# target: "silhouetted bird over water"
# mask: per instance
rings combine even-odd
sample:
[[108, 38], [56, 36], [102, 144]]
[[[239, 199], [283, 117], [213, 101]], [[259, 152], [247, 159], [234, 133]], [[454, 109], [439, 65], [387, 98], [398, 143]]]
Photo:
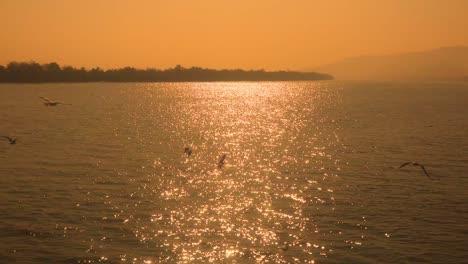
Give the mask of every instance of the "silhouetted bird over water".
[[72, 104], [68, 104], [56, 101], [52, 101], [49, 99], [45, 97], [39, 97], [45, 101], [44, 104], [46, 106], [56, 106], [60, 104], [65, 105], [70, 105]]
[[218, 163], [218, 167], [220, 167], [224, 166], [226, 157], [226, 154], [223, 154], [223, 155], [219, 161]]
[[11, 138], [7, 136], [0, 136], [2, 138], [4, 138], [8, 140], [9, 142], [9, 144], [16, 144], [16, 140], [18, 139], [14, 138]]
[[184, 153], [189, 157], [190, 157], [192, 153], [192, 149], [189, 147], [185, 147], [184, 149]]
[[424, 166], [416, 162], [407, 162], [403, 164], [398, 168], [402, 168], [408, 165], [418, 166], [422, 169], [424, 173], [429, 179], [433, 180], [434, 179], [430, 177], [430, 176], [426, 170]]

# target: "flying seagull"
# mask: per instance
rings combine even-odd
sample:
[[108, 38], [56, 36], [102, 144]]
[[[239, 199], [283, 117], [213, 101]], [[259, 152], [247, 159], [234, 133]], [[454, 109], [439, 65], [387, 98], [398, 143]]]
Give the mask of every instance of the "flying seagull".
[[407, 162], [403, 164], [398, 168], [402, 168], [408, 165], [418, 166], [422, 169], [424, 173], [428, 178], [432, 179], [426, 170], [424, 166], [416, 162]]
[[190, 157], [192, 153], [192, 149], [189, 147], [185, 147], [184, 149], [184, 153], [187, 154], [188, 157]]
[[2, 138], [4, 138], [8, 140], [10, 144], [16, 144], [16, 140], [18, 139], [14, 138], [11, 138], [7, 136], [0, 136]]
[[72, 104], [68, 104], [56, 101], [52, 101], [49, 99], [45, 97], [41, 97], [43, 96], [39, 97], [45, 101], [44, 104], [46, 106], [56, 106], [60, 104], [65, 105], [70, 105]]
[[227, 154], [223, 154], [223, 155], [219, 161], [218, 163], [218, 167], [220, 167], [224, 166], [226, 155]]

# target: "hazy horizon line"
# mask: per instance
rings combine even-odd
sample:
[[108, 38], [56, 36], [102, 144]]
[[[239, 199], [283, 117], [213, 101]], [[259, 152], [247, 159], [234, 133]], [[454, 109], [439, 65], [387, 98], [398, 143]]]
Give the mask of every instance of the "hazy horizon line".
[[239, 68], [219, 67], [221, 68], [198, 66], [194, 65], [190, 66], [184, 66], [181, 64], [176, 64], [172, 67], [153, 67], [123, 66], [109, 67], [93, 66], [89, 67], [83, 66], [75, 66], [70, 64], [62, 63], [56, 61], [44, 62], [39, 62], [35, 60], [13, 60], [4, 64], [0, 64], [0, 68], [1, 67], [7, 68], [9, 64], [15, 63], [18, 64], [37, 64], [42, 66], [47, 65], [53, 64], [57, 64], [60, 68], [71, 67], [75, 69], [81, 69], [90, 70], [97, 69], [105, 71], [119, 70], [124, 69], [147, 70], [153, 70], [164, 71], [178, 68], [187, 69], [196, 69], [211, 70], [222, 71], [226, 70], [231, 71], [235, 71], [237, 70], [249, 72], [250, 71], [254, 72], [258, 71], [271, 72], [294, 72], [305, 73], [316, 72], [316, 71], [304, 69], [278, 69], [252, 68]]
[[441, 46], [430, 48], [398, 52], [376, 53], [368, 53], [350, 56], [347, 56], [333, 62], [319, 65], [312, 68], [311, 69], [313, 70], [318, 69], [339, 63], [345, 61], [352, 59], [371, 58], [388, 57], [393, 56], [410, 55], [414, 54], [431, 52], [440, 50], [449, 49], [468, 49], [468, 45], [466, 44], [460, 44], [458, 45], [453, 45]]

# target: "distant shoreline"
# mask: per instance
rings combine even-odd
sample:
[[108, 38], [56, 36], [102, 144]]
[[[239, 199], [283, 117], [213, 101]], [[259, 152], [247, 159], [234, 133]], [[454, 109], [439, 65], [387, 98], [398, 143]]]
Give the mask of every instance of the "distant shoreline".
[[219, 70], [196, 67], [187, 68], [177, 65], [176, 67], [163, 70], [153, 69], [145, 69], [145, 70], [128, 67], [117, 69], [103, 70], [99, 68], [93, 68], [89, 70], [67, 66], [62, 67], [56, 63], [40, 64], [33, 62], [12, 62], [4, 66], [0, 66], [0, 83], [79, 83], [102, 82], [128, 83], [133, 82], [224, 82], [247, 81], [301, 81], [324, 80], [334, 80], [333, 76], [328, 74], [315, 72], [281, 71], [248, 70], [234, 69], [225, 69]]
[[31, 84], [38, 84], [36, 85], [45, 84], [80, 84], [107, 83], [111, 84], [113, 83], [117, 84], [132, 83], [233, 83], [240, 82], [238, 83], [247, 82], [255, 83], [270, 82], [297, 82], [320, 81], [332, 81], [335, 79], [313, 79], [315, 80], [309, 79], [311, 80], [216, 80], [210, 81], [204, 80], [182, 81], [73, 81], [51, 82], [44, 81], [42, 82], [8, 82], [0, 81], [0, 85], [9, 84], [19, 84], [17, 85], [26, 84], [24, 85]]

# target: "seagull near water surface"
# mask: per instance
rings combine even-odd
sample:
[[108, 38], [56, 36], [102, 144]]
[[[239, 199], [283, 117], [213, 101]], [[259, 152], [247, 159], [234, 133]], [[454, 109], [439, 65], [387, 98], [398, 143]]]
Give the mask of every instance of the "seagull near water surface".
[[65, 105], [72, 105], [70, 104], [64, 103], [56, 101], [53, 101], [45, 97], [40, 96], [40, 98], [44, 100], [46, 102], [42, 103], [46, 106], [56, 106], [60, 104]]
[[433, 180], [433, 178], [429, 175], [424, 166], [416, 162], [408, 162], [404, 163], [399, 167], [400, 169], [408, 165], [418, 166], [422, 169], [424, 173], [429, 179]]
[[189, 147], [185, 147], [184, 149], [184, 153], [189, 157], [190, 157], [192, 153], [192, 149]]
[[9, 142], [9, 144], [16, 144], [16, 140], [18, 140], [16, 138], [12, 138], [7, 136], [0, 136], [2, 138], [4, 138], [8, 140]]
[[218, 163], [218, 167], [220, 168], [224, 166], [226, 157], [227, 155], [225, 154], [224, 153]]

